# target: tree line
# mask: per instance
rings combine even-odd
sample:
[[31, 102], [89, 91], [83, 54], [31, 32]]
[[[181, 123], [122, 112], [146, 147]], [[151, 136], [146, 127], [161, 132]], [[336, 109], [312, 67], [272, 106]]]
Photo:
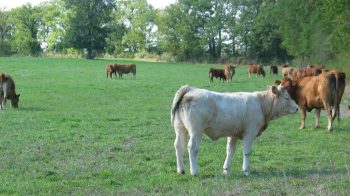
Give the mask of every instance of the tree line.
[[285, 0], [281, 1], [273, 0], [179, 0], [163, 9], [156, 9], [145, 0], [51, 0], [36, 6], [29, 4], [9, 10], [0, 8], [0, 56], [13, 55], [27, 55], [36, 56], [46, 54], [80, 54], [89, 59], [99, 56], [128, 57], [154, 55], [166, 60], [200, 62], [221, 62], [244, 59], [251, 59], [261, 63], [286, 63], [297, 59], [301, 62], [326, 63], [340, 55], [347, 56], [350, 51], [350, 3], [346, 0]]

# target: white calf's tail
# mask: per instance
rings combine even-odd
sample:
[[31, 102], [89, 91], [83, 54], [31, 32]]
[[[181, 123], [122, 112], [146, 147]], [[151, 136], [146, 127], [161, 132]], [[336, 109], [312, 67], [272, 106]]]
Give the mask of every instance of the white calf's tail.
[[190, 86], [186, 85], [184, 86], [183, 86], [177, 91], [173, 100], [171, 111], [171, 125], [174, 126], [174, 121], [175, 115], [178, 110], [180, 106], [180, 104], [185, 94], [191, 90], [192, 88]]

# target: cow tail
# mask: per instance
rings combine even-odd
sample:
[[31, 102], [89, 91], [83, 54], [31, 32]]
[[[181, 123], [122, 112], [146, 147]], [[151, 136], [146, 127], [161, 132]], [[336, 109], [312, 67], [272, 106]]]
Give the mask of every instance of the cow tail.
[[180, 104], [185, 94], [191, 90], [192, 88], [187, 85], [183, 86], [177, 91], [173, 100], [171, 112], [171, 123], [173, 127], [174, 125], [174, 119], [177, 112], [180, 106]]

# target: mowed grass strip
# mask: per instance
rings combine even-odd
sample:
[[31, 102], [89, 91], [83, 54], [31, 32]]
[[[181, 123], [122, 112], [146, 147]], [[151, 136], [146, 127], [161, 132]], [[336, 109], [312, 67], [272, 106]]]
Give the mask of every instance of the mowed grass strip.
[[[311, 194], [326, 195], [330, 194], [343, 195], [350, 195], [350, 119], [344, 117], [339, 125], [336, 121], [332, 133], [326, 132], [326, 116], [321, 116], [321, 128], [313, 129], [314, 113], [308, 113], [306, 130], [299, 130], [300, 121], [299, 114], [287, 116], [271, 122], [269, 127], [254, 143], [251, 158], [252, 175], [246, 178], [241, 171], [242, 161], [242, 146], [240, 141], [232, 163], [232, 176], [226, 177], [222, 175], [222, 166], [225, 158], [226, 138], [213, 142], [205, 136], [200, 146], [199, 159], [200, 176], [190, 177], [187, 153], [185, 159], [186, 175], [177, 175], [174, 148], [174, 132], [170, 124], [170, 109], [175, 92], [184, 84], [222, 92], [253, 91], [264, 90], [280, 77], [268, 75], [264, 78], [248, 78], [245, 65], [238, 68], [232, 82], [224, 83], [214, 79], [215, 83], [209, 83], [208, 70], [211, 65], [180, 64], [107, 60], [62, 59], [49, 58], [11, 57], [0, 59], [0, 71], [11, 74], [16, 83], [17, 93], [21, 94], [18, 110], [11, 109], [9, 101], [4, 111], [0, 111], [0, 194], [30, 194], [34, 195], [53, 194], [95, 195], [118, 194], [192, 194], [297, 195]], [[122, 79], [106, 79], [105, 64], [116, 63], [135, 63], [137, 67], [136, 81], [130, 75], [124, 75]]]

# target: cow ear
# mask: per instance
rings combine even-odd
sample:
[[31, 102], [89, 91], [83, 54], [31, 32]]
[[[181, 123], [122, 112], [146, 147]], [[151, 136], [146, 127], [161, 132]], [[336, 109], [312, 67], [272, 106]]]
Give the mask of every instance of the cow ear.
[[282, 84], [281, 83], [281, 81], [279, 80], [275, 80], [275, 84], [278, 85]]
[[278, 95], [278, 91], [279, 92], [277, 87], [276, 86], [272, 86], [271, 88], [271, 92], [276, 95]]

